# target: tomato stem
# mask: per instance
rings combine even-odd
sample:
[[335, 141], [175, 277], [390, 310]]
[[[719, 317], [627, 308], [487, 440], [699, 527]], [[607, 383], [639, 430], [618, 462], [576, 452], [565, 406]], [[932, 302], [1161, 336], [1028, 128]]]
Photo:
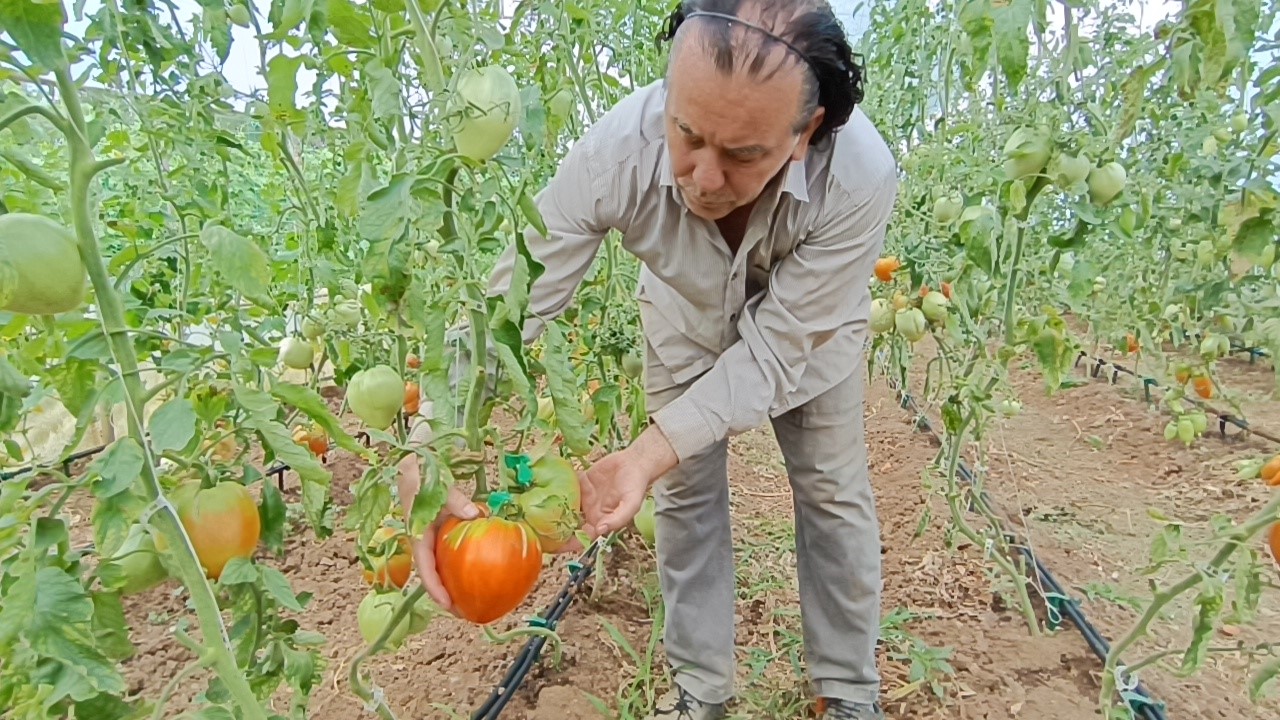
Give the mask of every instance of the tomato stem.
[[[1106, 657], [1099, 696], [1099, 704], [1105, 715], [1117, 688], [1116, 677], [1120, 655], [1136, 642], [1146, 636], [1150, 624], [1165, 606], [1189, 590], [1199, 585], [1207, 578], [1214, 577], [1239, 549], [1259, 532], [1280, 520], [1280, 494], [1275, 494], [1267, 504], [1230, 535], [1214, 556], [1202, 567], [1191, 572], [1178, 582], [1164, 590], [1157, 592], [1143, 614], [1126, 635], [1112, 646]], [[1129, 668], [1130, 672], [1135, 668], [1148, 663], [1144, 662]]]
[[90, 279], [100, 313], [100, 323], [106, 336], [125, 390], [125, 407], [129, 433], [144, 451], [144, 460], [140, 480], [147, 496], [162, 504], [155, 525], [171, 539], [181, 578], [189, 590], [210, 653], [218, 674], [246, 717], [255, 720], [266, 720], [267, 716], [235, 661], [215, 597], [175, 508], [164, 496], [155, 468], [155, 458], [147, 441], [143, 423], [143, 399], [147, 393], [141, 380], [137, 358], [125, 320], [123, 304], [107, 271], [93, 226], [89, 193], [92, 180], [103, 164], [95, 161], [77, 88], [66, 65], [55, 70], [56, 82], [69, 118], [70, 131], [66, 133], [70, 154], [70, 204], [80, 255]]

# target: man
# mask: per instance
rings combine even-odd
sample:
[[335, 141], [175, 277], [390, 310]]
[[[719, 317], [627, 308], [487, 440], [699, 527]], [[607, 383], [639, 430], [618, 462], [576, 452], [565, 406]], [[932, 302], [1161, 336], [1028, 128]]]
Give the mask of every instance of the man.
[[[582, 482], [586, 529], [592, 537], [621, 529], [632, 520], [650, 489], [655, 495], [658, 566], [666, 611], [664, 644], [677, 684], [657, 702], [650, 719], [701, 720], [723, 717], [734, 690], [734, 575], [727, 473], [727, 438], [771, 420], [787, 465], [795, 505], [798, 569], [807, 668], [828, 720], [881, 719], [875, 653], [879, 627], [880, 546], [863, 436], [863, 350], [871, 301], [868, 284], [896, 198], [896, 165], [884, 141], [859, 109], [862, 78], [838, 21], [824, 0], [687, 0], [671, 17], [665, 39], [673, 40], [667, 77], [620, 101], [575, 144], [537, 201], [548, 228], [548, 238], [526, 233], [530, 250], [547, 269], [531, 290], [530, 311], [544, 320], [563, 313], [611, 227], [624, 233], [624, 246], [643, 262], [638, 298], [647, 349], [646, 392], [652, 422], [632, 445], [595, 463]], [[450, 600], [438, 581], [428, 542], [417, 542], [415, 557], [428, 592], [446, 609]], [[418, 483], [415, 463], [403, 465], [402, 501], [410, 505]], [[499, 294], [511, 279], [512, 250], [493, 273], [491, 289]], [[445, 512], [468, 516], [475, 512], [465, 495], [452, 493]], [[524, 337], [531, 342], [542, 330], [542, 322], [532, 319]]]

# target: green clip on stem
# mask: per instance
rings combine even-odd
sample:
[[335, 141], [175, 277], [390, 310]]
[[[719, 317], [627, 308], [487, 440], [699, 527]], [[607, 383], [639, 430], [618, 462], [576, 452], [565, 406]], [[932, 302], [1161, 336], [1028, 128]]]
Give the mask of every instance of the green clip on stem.
[[533, 479], [533, 473], [529, 461], [529, 456], [522, 454], [506, 455], [504, 462], [507, 468], [515, 471], [517, 484], [522, 488], [527, 488], [532, 485]]
[[1063, 614], [1062, 610], [1064, 605], [1068, 600], [1064, 596], [1054, 593], [1046, 593], [1048, 627], [1052, 630], [1056, 630], [1061, 627]]
[[496, 516], [499, 510], [504, 506], [511, 501], [511, 494], [504, 491], [494, 491], [489, 496], [487, 502], [489, 508], [492, 514]]

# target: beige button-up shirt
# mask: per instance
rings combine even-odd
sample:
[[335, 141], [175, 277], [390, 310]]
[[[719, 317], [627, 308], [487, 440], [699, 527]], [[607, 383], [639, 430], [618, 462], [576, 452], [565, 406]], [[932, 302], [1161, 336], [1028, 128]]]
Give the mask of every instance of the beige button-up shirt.
[[[659, 360], [688, 391], [652, 415], [682, 461], [722, 439], [747, 430], [808, 401], [847, 377], [862, 360], [871, 303], [869, 280], [880, 252], [897, 191], [896, 162], [882, 137], [859, 109], [842, 130], [787, 167], [766, 189], [753, 211], [738, 253], [731, 253], [714, 222], [697, 217], [687, 208], [675, 182], [665, 142], [664, 85], [659, 80], [626, 97], [597, 122], [568, 151], [553, 178], [535, 199], [548, 228], [548, 238], [528, 229], [526, 238], [530, 253], [546, 267], [531, 289], [526, 343], [539, 336], [546, 321], [565, 311], [610, 228], [622, 233], [624, 247], [643, 262], [637, 293], [645, 335]], [[503, 293], [510, 281], [515, 246], [502, 255], [491, 277], [491, 292]]]

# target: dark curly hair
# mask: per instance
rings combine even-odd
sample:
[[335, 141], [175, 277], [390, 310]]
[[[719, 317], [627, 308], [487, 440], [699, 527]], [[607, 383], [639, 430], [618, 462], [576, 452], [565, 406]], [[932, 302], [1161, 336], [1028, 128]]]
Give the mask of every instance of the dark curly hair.
[[[806, 126], [819, 105], [825, 109], [824, 119], [811, 138], [817, 144], [842, 128], [863, 98], [864, 69], [849, 43], [846, 32], [826, 0], [683, 0], [667, 19], [664, 27], [657, 39], [659, 43], [672, 40], [691, 14], [699, 11], [749, 18], [751, 23], [782, 39], [807, 65], [801, 117], [796, 126], [798, 132]], [[718, 69], [726, 74], [743, 67], [753, 77], [759, 77], [764, 69], [764, 58], [779, 42], [769, 34], [749, 31], [746, 37], [755, 37], [757, 41], [735, 47], [730, 23], [708, 24], [705, 43]], [[751, 10], [748, 15], [739, 15], [744, 8]], [[745, 57], [738, 57], [739, 52], [752, 53]]]

